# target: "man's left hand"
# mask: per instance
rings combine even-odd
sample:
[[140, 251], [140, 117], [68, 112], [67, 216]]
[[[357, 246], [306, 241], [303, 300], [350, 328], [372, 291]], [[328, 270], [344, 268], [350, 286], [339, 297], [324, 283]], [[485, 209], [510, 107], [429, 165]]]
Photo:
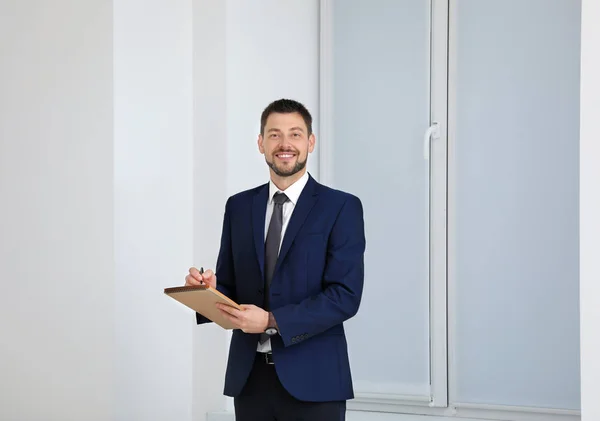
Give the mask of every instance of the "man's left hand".
[[246, 333], [263, 333], [268, 325], [268, 312], [261, 308], [254, 305], [241, 305], [242, 310], [218, 303], [217, 306], [223, 315], [227, 318], [239, 329]]

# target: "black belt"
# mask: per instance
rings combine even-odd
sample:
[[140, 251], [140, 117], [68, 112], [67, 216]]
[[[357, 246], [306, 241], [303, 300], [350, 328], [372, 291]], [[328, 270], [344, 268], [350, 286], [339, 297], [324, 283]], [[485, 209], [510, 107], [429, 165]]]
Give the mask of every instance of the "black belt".
[[274, 363], [273, 354], [271, 353], [267, 353], [257, 352], [256, 357], [259, 362], [266, 364], [273, 365]]

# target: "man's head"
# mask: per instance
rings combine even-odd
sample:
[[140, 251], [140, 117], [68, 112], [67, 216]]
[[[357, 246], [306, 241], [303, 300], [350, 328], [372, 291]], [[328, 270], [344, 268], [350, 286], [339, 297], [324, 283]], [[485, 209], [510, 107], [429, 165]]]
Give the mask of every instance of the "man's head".
[[308, 155], [314, 150], [315, 137], [312, 131], [312, 118], [308, 110], [301, 103], [288, 99], [280, 99], [268, 105], [263, 112], [261, 118], [261, 129], [258, 139], [259, 151], [265, 155], [265, 159], [274, 174], [280, 177], [291, 177], [297, 174], [303, 174], [306, 166]]

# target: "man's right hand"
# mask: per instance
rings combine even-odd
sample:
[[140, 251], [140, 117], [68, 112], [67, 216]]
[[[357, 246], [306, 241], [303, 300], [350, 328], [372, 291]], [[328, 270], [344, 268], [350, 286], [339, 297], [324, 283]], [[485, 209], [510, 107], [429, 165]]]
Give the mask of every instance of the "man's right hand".
[[185, 286], [198, 286], [204, 284], [216, 289], [216, 276], [212, 270], [207, 270], [202, 274], [200, 274], [199, 270], [193, 267], [189, 269], [189, 273], [185, 279]]

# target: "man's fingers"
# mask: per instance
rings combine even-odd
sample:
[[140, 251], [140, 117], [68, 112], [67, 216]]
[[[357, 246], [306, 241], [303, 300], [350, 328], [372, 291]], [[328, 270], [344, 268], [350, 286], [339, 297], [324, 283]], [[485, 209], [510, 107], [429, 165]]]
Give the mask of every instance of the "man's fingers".
[[205, 280], [208, 280], [212, 278], [214, 274], [214, 272], [212, 270], [208, 269], [202, 274], [202, 278]]
[[229, 314], [234, 317], [237, 318], [240, 316], [240, 311], [237, 309], [233, 307], [225, 305], [217, 304], [217, 307], [222, 311]]
[[229, 313], [225, 310], [220, 309], [221, 312], [224, 317], [234, 324], [234, 326], [238, 329], [242, 329], [243, 322], [244, 321], [240, 319]]
[[223, 311], [222, 312], [223, 316], [229, 320], [231, 322], [238, 328], [239, 328], [239, 319]]
[[[197, 269], [193, 267], [189, 269], [189, 273], [191, 277], [192, 277], [199, 282], [202, 281], [202, 276], [198, 270], [198, 269]], [[200, 283], [196, 284], [197, 285]]]
[[194, 286], [199, 285], [200, 285], [200, 281], [196, 279], [191, 275], [187, 275], [185, 279], [186, 281], [186, 285]]

